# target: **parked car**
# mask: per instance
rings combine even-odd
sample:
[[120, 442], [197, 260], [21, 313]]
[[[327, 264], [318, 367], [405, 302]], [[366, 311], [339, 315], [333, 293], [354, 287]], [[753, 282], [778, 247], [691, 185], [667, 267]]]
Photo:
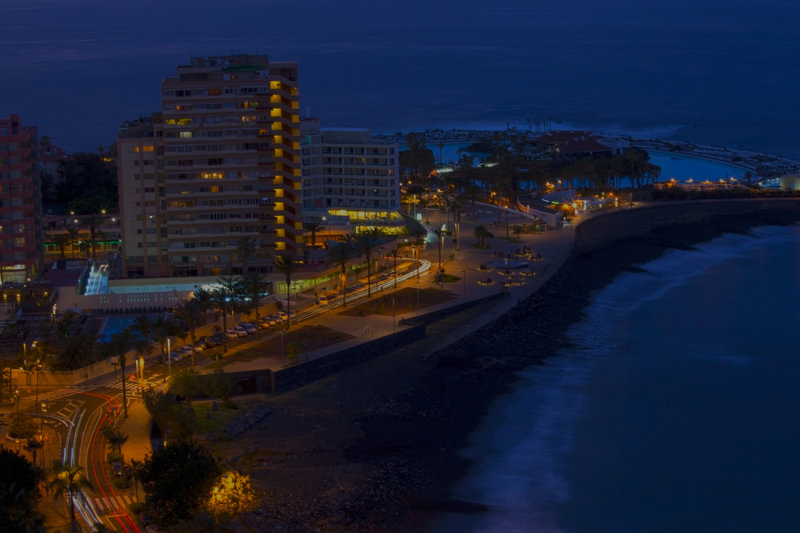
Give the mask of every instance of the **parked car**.
[[252, 323], [248, 322], [243, 322], [239, 325], [244, 328], [248, 334], [253, 334], [257, 332], [257, 328]]
[[318, 301], [320, 305], [327, 304], [329, 301], [327, 297], [323, 295], [318, 298]]
[[233, 327], [234, 331], [238, 337], [244, 337], [248, 335], [249, 334], [245, 328], [240, 325]]
[[237, 338], [239, 336], [235, 328], [230, 328], [225, 332], [225, 336], [229, 339]]
[[211, 336], [211, 339], [217, 346], [223, 344], [227, 338], [225, 333], [220, 333], [215, 334]]

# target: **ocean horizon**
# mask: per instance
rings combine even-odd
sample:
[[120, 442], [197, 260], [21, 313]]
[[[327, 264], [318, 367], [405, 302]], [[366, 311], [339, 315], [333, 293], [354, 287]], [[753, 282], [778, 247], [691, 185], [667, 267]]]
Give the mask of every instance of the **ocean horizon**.
[[784, 0], [735, 0], [722, 6], [714, 0], [683, 0], [648, 4], [626, 0], [599, 4], [587, 1], [530, 3], [524, 0], [501, 0], [491, 4], [470, 0], [375, 5], [365, 0], [303, 0], [275, 9], [270, 3], [230, 0], [221, 10], [216, 2], [177, 0], [117, 4], [94, 0], [8, 0], [0, 5], [0, 18], [10, 22], [0, 37], [0, 63], [6, 83], [0, 85], [0, 114], [15, 113], [70, 151], [94, 151], [113, 142], [120, 123], [160, 109], [160, 81], [193, 56], [267, 52], [273, 59], [299, 61], [302, 114], [316, 116], [328, 127], [365, 127], [382, 132], [461, 127], [543, 124], [644, 138], [665, 138], [746, 149], [800, 158], [794, 117], [800, 115], [800, 102], [795, 96], [800, 74], [798, 55], [800, 6]]

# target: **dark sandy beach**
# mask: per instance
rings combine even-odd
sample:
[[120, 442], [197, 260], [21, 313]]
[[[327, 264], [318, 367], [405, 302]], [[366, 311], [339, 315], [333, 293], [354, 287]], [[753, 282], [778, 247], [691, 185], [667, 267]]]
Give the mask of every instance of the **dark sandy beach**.
[[579, 319], [591, 293], [609, 283], [619, 273], [657, 257], [670, 248], [685, 248], [727, 233], [745, 232], [755, 226], [792, 224], [800, 220], [800, 200], [777, 199], [667, 203], [635, 209], [623, 209], [587, 220], [577, 227], [573, 253], [546, 284], [506, 313], [445, 347], [449, 332], [490, 309], [470, 309], [428, 327], [428, 338], [271, 401], [275, 409], [270, 417], [234, 441], [219, 444], [223, 454], [236, 457], [247, 449], [257, 449], [251, 475], [267, 496], [261, 509], [247, 519], [259, 531], [424, 531], [439, 512], [481, 513], [481, 505], [449, 499], [449, 488], [469, 467], [458, 455], [493, 399], [508, 390], [516, 380], [515, 372], [553, 356], [565, 345], [565, 331]]

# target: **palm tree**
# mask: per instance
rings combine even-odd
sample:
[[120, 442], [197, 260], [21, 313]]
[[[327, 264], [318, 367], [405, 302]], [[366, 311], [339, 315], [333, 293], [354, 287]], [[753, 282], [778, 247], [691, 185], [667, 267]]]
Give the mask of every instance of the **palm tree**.
[[397, 286], [397, 260], [399, 253], [399, 249], [395, 248], [389, 251], [389, 255], [393, 257], [394, 261], [394, 287], [396, 290]]
[[149, 344], [153, 332], [154, 322], [151, 318], [146, 315], [140, 315], [134, 319], [132, 326], [133, 331], [140, 334], [145, 344]]
[[308, 222], [303, 224], [304, 230], [311, 233], [311, 242], [312, 240], [311, 247], [314, 248], [315, 246], [315, 239], [317, 231], [318, 231], [324, 227], [316, 222]]
[[138, 494], [138, 484], [144, 471], [145, 465], [144, 461], [139, 461], [135, 459], [131, 459], [131, 460], [123, 466], [128, 476], [133, 479], [134, 485], [134, 494], [137, 502], [139, 501]]
[[121, 371], [121, 375], [123, 402], [122, 401], [124, 415], [127, 419], [127, 395], [126, 386], [127, 382], [126, 375], [126, 361], [127, 353], [131, 348], [133, 341], [133, 336], [130, 328], [126, 328], [112, 335], [111, 342], [111, 346], [112, 354], [118, 355]]
[[179, 304], [175, 312], [177, 318], [182, 321], [189, 331], [191, 343], [191, 366], [195, 367], [195, 332], [197, 328], [203, 325], [204, 321], [204, 311], [200, 302], [194, 299], [190, 299]]
[[287, 253], [277, 255], [275, 263], [278, 270], [285, 275], [286, 280], [287, 300], [287, 330], [290, 324], [290, 316], [291, 278], [292, 274], [296, 269], [296, 264], [292, 256]]
[[239, 259], [242, 265], [242, 273], [245, 274], [249, 271], [249, 260], [255, 255], [257, 242], [252, 237], [245, 235], [240, 238], [237, 242], [237, 251]]
[[478, 240], [478, 247], [482, 248], [486, 246], [486, 243], [489, 238], [493, 237], [493, 234], [486, 229], [484, 225], [479, 225], [474, 229], [474, 234]]
[[75, 259], [75, 249], [79, 234], [79, 229], [75, 225], [71, 224], [67, 226], [67, 230], [69, 235], [69, 241], [71, 246], [72, 258]]
[[260, 301], [268, 292], [270, 285], [269, 281], [264, 274], [257, 272], [251, 272], [242, 276], [240, 280], [240, 287], [243, 293], [249, 297], [249, 305], [255, 312], [255, 322], [258, 323], [259, 319], [259, 313]]
[[48, 485], [54, 490], [54, 497], [57, 498], [64, 494], [66, 495], [69, 501], [69, 505], [71, 522], [71, 529], [74, 533], [78, 531], [75, 513], [75, 498], [84, 488], [92, 488], [92, 485], [86, 477], [83, 466], [71, 466], [57, 461], [53, 464], [52, 471], [53, 477]]
[[367, 262], [367, 267], [368, 281], [367, 285], [368, 289], [368, 297], [371, 297], [371, 254], [374, 249], [386, 236], [385, 231], [379, 228], [372, 228], [358, 234], [356, 237], [356, 246], [365, 255]]
[[101, 432], [106, 439], [109, 447], [114, 451], [116, 451], [116, 456], [122, 461], [122, 455], [121, 448], [127, 441], [129, 437], [123, 433], [119, 428], [111, 425], [105, 425], [101, 427]]
[[165, 320], [160, 317], [154, 321], [152, 327], [152, 334], [153, 340], [159, 343], [161, 349], [162, 361], [166, 352], [167, 342], [167, 338], [180, 334], [180, 328], [174, 322]]
[[446, 233], [447, 232], [439, 228], [434, 228], [432, 232], [437, 235], [438, 245], [438, 271], [441, 272], [442, 270], [442, 251], [443, 243]]
[[347, 270], [347, 263], [353, 254], [353, 247], [348, 243], [342, 242], [331, 246], [328, 250], [328, 256], [332, 263], [337, 264], [340, 268], [341, 285], [343, 308], [346, 304], [346, 292]]

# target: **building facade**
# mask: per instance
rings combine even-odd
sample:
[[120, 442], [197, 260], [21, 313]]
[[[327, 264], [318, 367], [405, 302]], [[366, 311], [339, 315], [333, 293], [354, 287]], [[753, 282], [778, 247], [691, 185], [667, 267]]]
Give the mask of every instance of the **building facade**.
[[117, 152], [123, 244], [124, 272], [127, 276], [220, 275], [251, 270], [270, 271], [277, 253], [303, 254], [299, 94], [296, 62], [271, 62], [265, 55], [236, 55], [191, 59], [190, 64], [177, 67], [175, 76], [162, 81], [162, 111], [150, 118], [124, 124], [118, 137]]
[[380, 227], [386, 230], [398, 229], [404, 225], [399, 213], [399, 160], [397, 143], [388, 142], [373, 138], [370, 129], [320, 129], [318, 119], [303, 119], [302, 124], [303, 206], [306, 219], [318, 222], [324, 217], [329, 220], [346, 217], [356, 232], [371, 227]]
[[43, 254], [43, 244], [41, 222], [42, 211], [37, 149], [38, 137], [36, 128], [22, 125], [18, 116], [13, 114], [8, 118], [0, 118], [0, 283], [22, 283], [35, 277], [42, 270]]

